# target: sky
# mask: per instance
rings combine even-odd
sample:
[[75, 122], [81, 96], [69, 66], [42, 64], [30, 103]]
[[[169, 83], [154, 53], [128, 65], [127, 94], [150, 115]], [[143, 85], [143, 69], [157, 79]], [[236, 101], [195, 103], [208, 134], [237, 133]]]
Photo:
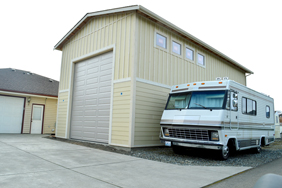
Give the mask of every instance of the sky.
[[50, 0], [46, 1], [24, 0], [15, 0], [13, 1], [1, 1], [0, 14], [1, 27], [0, 32], [1, 40], [0, 44], [1, 52], [1, 57], [0, 68], [14, 68], [28, 71], [57, 80], [60, 80], [61, 51], [53, 50], [54, 47], [64, 36], [86, 13], [133, 5], [141, 5], [208, 44], [237, 62], [254, 72], [255, 73], [247, 77], [247, 86], [255, 90], [266, 94], [274, 98], [275, 110], [282, 110], [282, 86], [281, 82], [282, 66], [282, 59], [280, 59], [282, 54], [282, 0], [270, 0], [266, 1], [256, 0], [177, 0], [173, 1], [147, 0], [118, 0], [105, 0], [101, 1], [93, 0], [80, 0], [76, 1], [68, 0]]

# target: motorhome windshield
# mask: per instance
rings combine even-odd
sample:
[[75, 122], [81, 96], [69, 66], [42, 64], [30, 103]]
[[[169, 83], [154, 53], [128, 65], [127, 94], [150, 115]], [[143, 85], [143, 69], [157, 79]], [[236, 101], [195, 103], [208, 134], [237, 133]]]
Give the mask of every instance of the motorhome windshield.
[[168, 101], [166, 108], [167, 110], [178, 109], [223, 109], [224, 107], [225, 95], [226, 91], [222, 90], [223, 91], [196, 91], [192, 92], [182, 93], [171, 94]]

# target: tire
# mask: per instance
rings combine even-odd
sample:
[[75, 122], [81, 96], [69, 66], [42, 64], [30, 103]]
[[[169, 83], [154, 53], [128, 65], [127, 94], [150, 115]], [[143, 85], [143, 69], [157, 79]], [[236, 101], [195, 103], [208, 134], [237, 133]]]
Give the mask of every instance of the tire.
[[220, 160], [227, 160], [229, 156], [230, 152], [229, 147], [227, 146], [223, 146], [221, 150], [218, 152], [218, 156]]
[[172, 148], [175, 154], [183, 154], [184, 152], [184, 148], [180, 146], [172, 145]]

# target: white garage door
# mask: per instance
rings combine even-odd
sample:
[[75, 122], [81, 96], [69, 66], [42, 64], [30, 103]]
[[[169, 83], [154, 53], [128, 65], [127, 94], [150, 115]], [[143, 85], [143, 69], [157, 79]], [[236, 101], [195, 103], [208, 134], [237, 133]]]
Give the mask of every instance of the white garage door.
[[0, 96], [0, 133], [21, 133], [22, 126], [22, 122], [24, 106], [24, 98], [12, 97], [4, 96]]
[[108, 143], [109, 133], [110, 113], [111, 91], [112, 69], [113, 56], [113, 52], [109, 52], [104, 54], [91, 58], [75, 64], [74, 76], [73, 97], [72, 108], [70, 138]]

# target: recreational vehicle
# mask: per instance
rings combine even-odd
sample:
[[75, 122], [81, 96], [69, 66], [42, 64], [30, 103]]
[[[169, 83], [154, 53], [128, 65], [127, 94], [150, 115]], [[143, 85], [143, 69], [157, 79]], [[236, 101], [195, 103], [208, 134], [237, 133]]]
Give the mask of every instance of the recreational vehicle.
[[281, 138], [282, 128], [282, 115], [281, 111], [276, 111], [275, 114], [275, 138]]
[[163, 112], [160, 124], [161, 125], [160, 140], [167, 146], [171, 146], [175, 153], [179, 153], [183, 151], [183, 147], [191, 147], [218, 150], [218, 156], [225, 161], [229, 156], [230, 151], [235, 151], [248, 149], [252, 149], [259, 153], [261, 150], [261, 146], [267, 145], [274, 142], [275, 129], [274, 120], [274, 101], [271, 97], [253, 90], [234, 81], [226, 79], [222, 80], [219, 79], [215, 81], [197, 82], [172, 86], [164, 112]]

